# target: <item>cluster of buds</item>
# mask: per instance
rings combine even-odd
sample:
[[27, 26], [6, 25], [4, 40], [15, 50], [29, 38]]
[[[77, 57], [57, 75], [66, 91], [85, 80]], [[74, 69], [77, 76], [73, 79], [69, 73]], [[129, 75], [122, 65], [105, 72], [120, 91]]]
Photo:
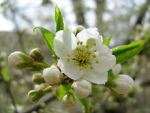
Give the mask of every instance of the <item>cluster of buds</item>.
[[52, 65], [51, 67], [47, 68], [44, 69], [42, 75], [41, 73], [37, 73], [33, 74], [32, 80], [35, 84], [35, 86], [33, 90], [29, 91], [28, 95], [30, 96], [33, 101], [37, 101], [41, 98], [46, 94], [50, 92], [54, 89], [54, 87], [58, 86], [61, 83], [62, 79], [62, 74], [56, 65]]
[[42, 70], [43, 69], [49, 66], [48, 64], [43, 61], [44, 58], [41, 53], [39, 49], [37, 48], [34, 49], [29, 52], [29, 54], [24, 53], [20, 51], [16, 51], [12, 53], [8, 56], [8, 61], [9, 65], [15, 68], [21, 68], [19, 69], [25, 68], [29, 70], [36, 71]]
[[[31, 97], [32, 101], [37, 101], [41, 98], [46, 94], [50, 92], [54, 89], [56, 88], [60, 86], [58, 85], [67, 84], [64, 82], [70, 78], [65, 78], [61, 72], [60, 68], [56, 65], [48, 66], [46, 65], [43, 69], [43, 66], [40, 70], [42, 69], [44, 71], [41, 73], [37, 73], [33, 74], [32, 79], [32, 80], [35, 85], [34, 89], [29, 91], [28, 95]], [[8, 56], [8, 61], [11, 66], [17, 68], [24, 68], [28, 69], [35, 68], [37, 68], [32, 65], [34, 63], [38, 63], [34, 65], [38, 65], [39, 63], [43, 63], [44, 58], [38, 48], [34, 48], [36, 49], [31, 50], [28, 55], [22, 52], [18, 51], [16, 51], [12, 53]], [[72, 85], [72, 87], [71, 87], [74, 91], [75, 95], [79, 98], [84, 98], [90, 95], [91, 91], [91, 83], [85, 80], [79, 80], [77, 81], [71, 81]], [[74, 97], [68, 93], [63, 97], [63, 102], [65, 106], [70, 106], [74, 103]], [[72, 104], [68, 104], [68, 103], [72, 103]]]

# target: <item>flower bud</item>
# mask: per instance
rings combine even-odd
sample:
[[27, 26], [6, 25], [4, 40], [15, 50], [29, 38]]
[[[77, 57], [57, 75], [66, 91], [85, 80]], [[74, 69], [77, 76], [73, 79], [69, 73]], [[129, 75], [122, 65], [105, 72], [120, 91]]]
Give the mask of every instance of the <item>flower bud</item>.
[[121, 69], [122, 68], [120, 64], [116, 64], [112, 69], [113, 74], [117, 75], [118, 74], [120, 73]]
[[61, 77], [62, 75], [59, 69], [54, 65], [53, 65], [49, 68], [47, 68], [43, 70], [43, 77], [46, 83], [51, 85], [55, 85], [61, 82]]
[[90, 95], [91, 91], [91, 83], [85, 80], [79, 80], [81, 81], [77, 81], [72, 84], [72, 86], [74, 89], [76, 96], [78, 96], [80, 98], [84, 98]]
[[36, 84], [34, 87], [35, 90], [41, 90], [45, 88], [46, 86], [46, 84]]
[[12, 53], [8, 56], [8, 63], [13, 67], [17, 67], [22, 64], [24, 63], [24, 58], [22, 57], [26, 56], [26, 54], [22, 52], [18, 51], [16, 51]]
[[31, 50], [29, 54], [31, 58], [35, 61], [41, 62], [41, 60], [42, 62], [44, 58], [41, 53], [41, 51], [37, 48], [35, 48]]
[[43, 97], [44, 95], [43, 91], [41, 90], [36, 91], [38, 90], [31, 90], [28, 92], [28, 96], [31, 97], [32, 101], [36, 102], [37, 101]]
[[84, 26], [78, 25], [73, 31], [74, 34], [76, 35], [81, 31], [86, 28], [82, 27]]
[[63, 103], [64, 107], [70, 108], [71, 107], [75, 105], [75, 101], [71, 95], [65, 95], [63, 98]]
[[117, 92], [119, 94], [127, 94], [132, 87], [133, 87], [134, 83], [133, 79], [131, 77], [127, 75], [119, 75], [117, 79], [115, 81], [116, 86], [112, 89]]
[[43, 77], [42, 77], [40, 73], [35, 73], [32, 78], [32, 81], [37, 84], [40, 84], [45, 82]]

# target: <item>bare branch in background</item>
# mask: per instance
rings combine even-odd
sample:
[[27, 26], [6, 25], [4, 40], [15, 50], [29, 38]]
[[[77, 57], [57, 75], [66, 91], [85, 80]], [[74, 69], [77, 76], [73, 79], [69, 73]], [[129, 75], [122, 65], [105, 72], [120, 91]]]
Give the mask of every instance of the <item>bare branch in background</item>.
[[16, 104], [15, 99], [11, 90], [11, 87], [10, 82], [5, 82], [4, 80], [5, 85], [5, 89], [7, 93], [11, 100], [11, 102], [14, 108], [14, 113], [19, 113], [17, 109], [17, 108]]
[[96, 24], [99, 30], [103, 33], [104, 29], [103, 20], [103, 14], [105, 10], [106, 0], [97, 0], [95, 1], [96, 3], [96, 12], [95, 10], [96, 14], [96, 20], [97, 20]]
[[43, 102], [38, 103], [32, 106], [25, 111], [21, 113], [32, 113], [33, 111], [37, 111], [43, 108], [42, 103], [47, 104], [56, 99], [57, 98], [53, 95], [48, 95], [47, 99], [46, 97], [44, 101], [43, 99]]
[[141, 25], [145, 17], [145, 15], [149, 8], [150, 2], [150, 0], [147, 0], [143, 6], [141, 8], [139, 12], [139, 14], [136, 21], [134, 27], [133, 25], [133, 29], [135, 29], [137, 25]]
[[85, 14], [84, 9], [84, 5], [82, 0], [72, 0], [72, 3], [73, 7], [76, 17], [77, 23], [78, 25], [82, 25], [86, 27], [87, 27], [87, 26], [84, 15]]
[[25, 52], [25, 49], [23, 41], [23, 32], [21, 31], [20, 30], [18, 23], [16, 19], [16, 17], [17, 11], [15, 7], [12, 6], [15, 5], [11, 3], [10, 0], [7, 0], [8, 5], [11, 13], [12, 15], [11, 21], [12, 20], [14, 22], [16, 34], [17, 34], [19, 43], [22, 51]]

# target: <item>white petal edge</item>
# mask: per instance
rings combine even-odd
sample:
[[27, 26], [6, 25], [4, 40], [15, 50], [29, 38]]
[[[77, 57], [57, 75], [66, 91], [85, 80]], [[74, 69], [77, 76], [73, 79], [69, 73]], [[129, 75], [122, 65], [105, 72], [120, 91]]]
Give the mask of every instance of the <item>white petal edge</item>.
[[54, 39], [54, 43], [53, 41], [54, 45], [54, 49], [56, 53], [57, 56], [60, 57], [66, 57], [69, 53], [70, 55], [72, 51], [75, 47], [76, 49], [77, 43], [77, 39], [71, 31], [67, 29], [59, 31], [56, 33], [56, 35]]
[[74, 80], [76, 80], [82, 77], [82, 73], [79, 71], [77, 67], [75, 67], [75, 65], [71, 63], [69, 63], [65, 61], [64, 62], [61, 58], [59, 61], [58, 59], [58, 65], [60, 68], [62, 72], [63, 73], [70, 78]]
[[98, 84], [105, 84], [107, 82], [108, 78], [108, 72], [101, 73], [93, 72], [87, 72], [86, 75], [85, 74], [83, 78], [93, 83]]
[[116, 63], [116, 59], [114, 55], [104, 55], [102, 56], [101, 56], [97, 59], [99, 59], [99, 63], [97, 65], [96, 63], [92, 66], [94, 66], [94, 70], [99, 73], [102, 73], [107, 71], [111, 69], [112, 69], [112, 68]]
[[99, 33], [97, 28], [87, 28], [89, 29], [85, 29], [80, 32], [77, 34], [77, 38], [78, 40], [83, 42], [84, 46], [89, 38], [93, 38], [98, 41], [99, 44], [101, 44], [103, 40], [102, 41], [102, 37]]

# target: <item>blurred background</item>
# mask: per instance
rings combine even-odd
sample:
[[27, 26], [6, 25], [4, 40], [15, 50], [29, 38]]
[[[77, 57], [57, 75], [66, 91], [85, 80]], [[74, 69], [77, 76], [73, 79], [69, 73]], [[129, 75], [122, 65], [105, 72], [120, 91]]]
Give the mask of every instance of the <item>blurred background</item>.
[[55, 5], [57, 4], [61, 10], [64, 17], [65, 26], [73, 30], [77, 25], [82, 25], [86, 27], [97, 27], [102, 35], [106, 37], [111, 35], [113, 38], [111, 42], [110, 47], [119, 46], [117, 45], [127, 44], [133, 41], [142, 39], [146, 39], [147, 41], [144, 48], [140, 54], [129, 61], [123, 64], [122, 73], [125, 73], [131, 76], [135, 79], [136, 86], [134, 90], [126, 97], [113, 97], [107, 89], [100, 87], [95, 86], [93, 89], [93, 113], [150, 113], [150, 97], [149, 99], [150, 91], [150, 25], [150, 0], [0, 0], [0, 113], [82, 113], [81, 108], [79, 104], [74, 108], [68, 110], [64, 108], [61, 102], [55, 99], [56, 98], [49, 95], [43, 99], [44, 103], [42, 101], [36, 104], [32, 102], [27, 96], [28, 91], [34, 88], [31, 78], [32, 78], [32, 73], [25, 70], [21, 70], [11, 69], [8, 65], [7, 60], [7, 56], [12, 52], [18, 50], [23, 51], [27, 53], [34, 48], [40, 48], [47, 62], [52, 63], [51, 55], [39, 32], [32, 33], [32, 28], [36, 26], [42, 26], [54, 32], [55, 27], [54, 20], [54, 13]]

